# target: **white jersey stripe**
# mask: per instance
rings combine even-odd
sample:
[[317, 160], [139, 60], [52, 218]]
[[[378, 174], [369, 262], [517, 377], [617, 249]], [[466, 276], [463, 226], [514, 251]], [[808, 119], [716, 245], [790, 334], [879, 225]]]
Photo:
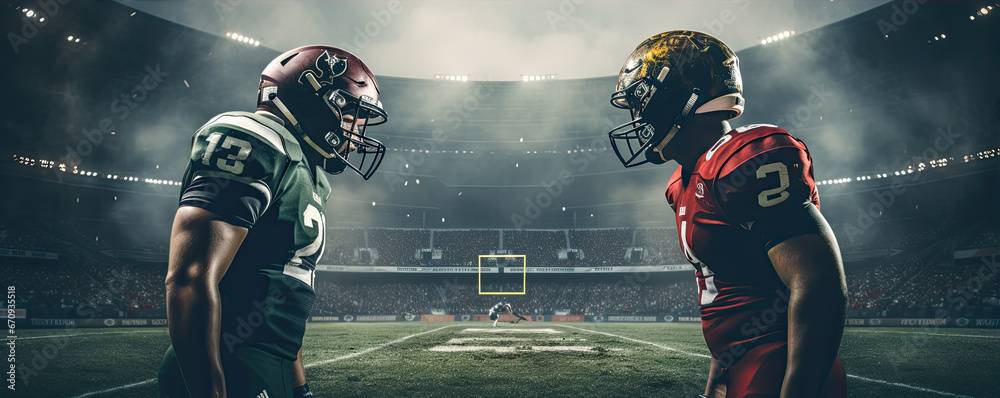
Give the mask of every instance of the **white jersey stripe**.
[[269, 143], [283, 154], [287, 156], [282, 139], [278, 133], [267, 127], [253, 120], [246, 117], [238, 116], [225, 115], [216, 119], [215, 123], [228, 124], [250, 131], [269, 142]]

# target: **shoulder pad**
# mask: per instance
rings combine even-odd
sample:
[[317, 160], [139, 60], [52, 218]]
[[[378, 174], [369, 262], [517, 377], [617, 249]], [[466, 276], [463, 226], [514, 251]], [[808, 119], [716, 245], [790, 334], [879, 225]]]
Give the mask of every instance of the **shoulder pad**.
[[258, 139], [293, 160], [301, 159], [301, 151], [294, 135], [281, 125], [263, 116], [247, 112], [228, 112], [215, 116], [199, 130], [224, 128], [241, 131]]
[[722, 168], [731, 169], [757, 154], [768, 150], [792, 145], [796, 142], [804, 149], [804, 145], [784, 130], [774, 125], [760, 124], [754, 124], [737, 128], [722, 136], [702, 157], [696, 167], [699, 174], [704, 178], [713, 179], [728, 172]]

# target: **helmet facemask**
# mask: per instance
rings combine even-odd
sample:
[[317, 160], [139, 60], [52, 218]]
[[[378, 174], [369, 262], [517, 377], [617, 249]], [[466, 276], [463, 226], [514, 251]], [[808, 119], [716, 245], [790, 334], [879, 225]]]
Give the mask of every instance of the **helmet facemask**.
[[[613, 93], [610, 103], [615, 107], [629, 110], [633, 120], [613, 128], [608, 134], [614, 151], [624, 166], [628, 168], [651, 162], [655, 164], [666, 163], [661, 151], [675, 135], [690, 116], [692, 109], [698, 100], [700, 90], [696, 88], [687, 93], [687, 100], [676, 117], [664, 124], [666, 118], [655, 111], [671, 107], [665, 103], [667, 95], [656, 96], [657, 92], [668, 92], [667, 86], [664, 82], [669, 74], [670, 68], [663, 67], [656, 79], [648, 77], [640, 79], [628, 86]], [[669, 129], [662, 128], [658, 131], [653, 124], [663, 126], [669, 126]], [[623, 156], [623, 149], [628, 149], [628, 159]], [[619, 142], [625, 142], [620, 149]]]
[[[334, 115], [335, 119], [340, 121], [337, 128], [333, 131], [328, 131], [324, 138], [325, 143], [333, 150], [327, 153], [334, 156], [329, 157], [325, 156], [324, 169], [328, 172], [335, 174], [341, 172], [346, 168], [350, 168], [366, 180], [370, 178], [380, 164], [386, 152], [385, 146], [379, 141], [371, 137], [367, 137], [365, 133], [368, 126], [382, 124], [387, 121], [387, 115], [379, 101], [365, 95], [357, 98], [341, 89], [335, 89], [322, 96], [324, 102]], [[359, 161], [352, 163], [349, 159], [350, 154], [355, 151], [360, 155]], [[349, 115], [351, 120], [346, 120]]]

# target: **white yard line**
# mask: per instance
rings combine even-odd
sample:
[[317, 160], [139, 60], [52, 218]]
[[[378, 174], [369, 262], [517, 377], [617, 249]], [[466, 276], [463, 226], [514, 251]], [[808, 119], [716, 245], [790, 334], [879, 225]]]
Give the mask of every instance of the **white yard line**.
[[103, 390], [85, 393], [72, 398], [82, 398], [100, 394], [109, 393], [123, 390], [156, 382], [158, 380], [154, 378], [130, 384], [112, 388]]
[[[351, 358], [365, 354], [409, 339], [438, 331], [450, 327], [459, 325], [449, 325], [438, 328], [410, 335], [357, 352], [334, 358], [311, 363], [304, 366], [306, 368], [312, 367]], [[88, 392], [72, 398], [82, 398], [91, 396], [119, 391], [148, 384], [156, 382], [158, 380], [154, 378], [134, 383], [103, 390]]]
[[936, 394], [944, 396], [964, 398], [974, 398], [966, 395], [950, 393], [912, 385], [868, 378], [860, 376], [848, 374], [847, 377], [863, 381], [893, 386], [910, 389], [923, 392]]
[[572, 326], [566, 325], [554, 325], [557, 326], [564, 327], [588, 332], [598, 334], [604, 335], [638, 343], [649, 345], [666, 350], [697, 357], [707, 358], [711, 358], [710, 355], [697, 353], [693, 353], [684, 351], [670, 347], [651, 342], [644, 341], [614, 334], [592, 330]]
[[401, 342], [405, 341], [411, 338], [420, 336], [438, 331], [450, 327], [457, 326], [459, 325], [449, 325], [410, 335], [382, 344], [360, 351], [334, 358], [308, 364], [303, 367], [308, 368], [334, 362], [355, 357], [361, 355]]
[[487, 333], [498, 333], [521, 334], [537, 333], [554, 334], [563, 333], [550, 328], [513, 329], [497, 328], [468, 328], [462, 331], [464, 333], [476, 332]]
[[[974, 398], [965, 395], [955, 394], [912, 385], [868, 378], [860, 376], [848, 374], [847, 377], [863, 381], [892, 386], [909, 389], [917, 391], [936, 394], [944, 396], [964, 398]], [[619, 338], [625, 340], [648, 345], [688, 355], [709, 358], [709, 355], [688, 352], [665, 346], [655, 343], [640, 340], [605, 332], [596, 331], [567, 325], [555, 325], [558, 326]]]
[[537, 341], [541, 340], [550, 341], [586, 341], [586, 339], [576, 338], [560, 338], [538, 339], [515, 337], [479, 337], [477, 338], [454, 338], [449, 340], [446, 344], [455, 345], [460, 345], [468, 342], [491, 341]]
[[476, 346], [454, 345], [443, 345], [441, 346], [436, 346], [429, 349], [427, 351], [442, 352], [457, 352], [480, 351], [494, 351], [497, 353], [511, 353], [515, 352], [515, 347], [511, 346]]

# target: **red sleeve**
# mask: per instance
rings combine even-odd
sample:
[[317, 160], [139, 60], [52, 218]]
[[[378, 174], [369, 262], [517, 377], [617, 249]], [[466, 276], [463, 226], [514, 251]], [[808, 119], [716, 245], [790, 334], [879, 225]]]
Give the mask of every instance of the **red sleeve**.
[[772, 217], [782, 217], [783, 212], [800, 210], [802, 204], [811, 201], [818, 205], [818, 197], [813, 175], [811, 158], [805, 145], [790, 135], [785, 133], [768, 135], [748, 142], [732, 154], [723, 164], [715, 181], [714, 188], [717, 200], [725, 213], [733, 221], [739, 223], [750, 222]]
[[676, 207], [675, 205], [677, 201], [678, 189], [675, 185], [680, 183], [681, 173], [681, 169], [679, 166], [674, 172], [669, 180], [666, 191], [665, 192], [665, 196], [669, 206], [676, 212]]

